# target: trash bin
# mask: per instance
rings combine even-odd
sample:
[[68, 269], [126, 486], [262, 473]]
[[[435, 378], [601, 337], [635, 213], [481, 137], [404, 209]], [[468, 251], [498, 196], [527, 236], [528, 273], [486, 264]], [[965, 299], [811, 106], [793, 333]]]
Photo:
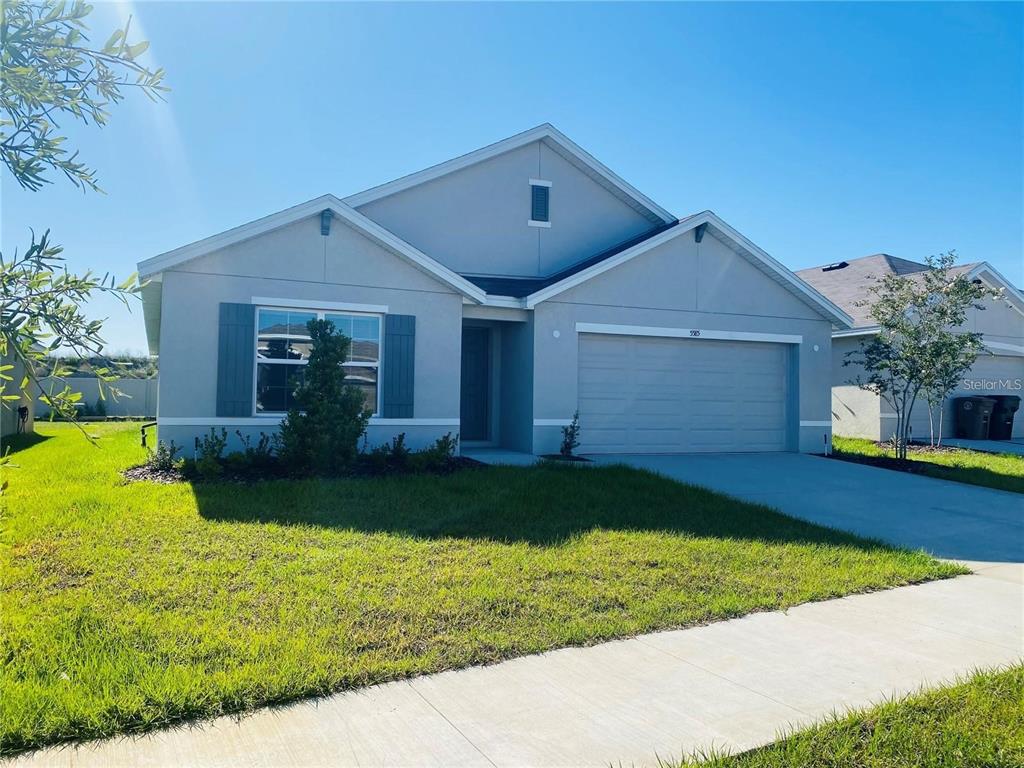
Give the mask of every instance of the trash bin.
[[995, 405], [995, 399], [984, 397], [964, 397], [956, 400], [956, 438], [984, 440], [989, 438], [991, 414]]
[[1013, 395], [995, 395], [991, 397], [995, 402], [990, 419], [989, 438], [993, 440], [1010, 440], [1012, 435], [1014, 415], [1020, 406], [1021, 397]]

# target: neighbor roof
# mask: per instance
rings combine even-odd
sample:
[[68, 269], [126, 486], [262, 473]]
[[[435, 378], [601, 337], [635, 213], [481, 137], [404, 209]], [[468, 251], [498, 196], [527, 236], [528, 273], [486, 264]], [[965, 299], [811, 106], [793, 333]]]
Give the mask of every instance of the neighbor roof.
[[345, 203], [355, 208], [460, 170], [537, 141], [542, 142], [610, 192], [655, 224], [670, 224], [676, 221], [676, 217], [635, 188], [549, 123], [544, 124], [455, 158], [344, 198]]
[[[875, 327], [875, 322], [869, 316], [872, 288], [887, 275], [912, 276], [928, 270], [928, 264], [895, 257], [883, 253], [797, 271], [798, 276], [821, 292], [853, 318], [854, 329]], [[985, 261], [954, 266], [950, 271], [953, 275], [967, 274], [970, 279], [983, 279], [994, 287], [1005, 288], [1008, 302], [1020, 310], [1022, 305], [1020, 291], [1011, 284]]]

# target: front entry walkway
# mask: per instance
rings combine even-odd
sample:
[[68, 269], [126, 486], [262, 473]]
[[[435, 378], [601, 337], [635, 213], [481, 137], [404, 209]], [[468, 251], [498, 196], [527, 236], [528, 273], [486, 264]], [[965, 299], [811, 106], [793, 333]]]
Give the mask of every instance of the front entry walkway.
[[520, 452], [499, 448], [479, 448], [473, 447], [461, 449], [461, 455], [484, 464], [497, 465], [532, 466], [540, 459], [532, 454]]
[[13, 760], [14, 766], [233, 766], [562, 766], [653, 765], [661, 759], [713, 746], [737, 751], [771, 742], [782, 729], [811, 723], [846, 707], [863, 706], [928, 685], [943, 683], [974, 668], [1011, 664], [1024, 654], [1022, 608], [1024, 567], [992, 566], [975, 575], [795, 607], [785, 612], [762, 613], [691, 629], [657, 633], [586, 648], [565, 649], [488, 666], [421, 677], [273, 709], [264, 709], [240, 720], [226, 716], [206, 724], [75, 747], [49, 749]]

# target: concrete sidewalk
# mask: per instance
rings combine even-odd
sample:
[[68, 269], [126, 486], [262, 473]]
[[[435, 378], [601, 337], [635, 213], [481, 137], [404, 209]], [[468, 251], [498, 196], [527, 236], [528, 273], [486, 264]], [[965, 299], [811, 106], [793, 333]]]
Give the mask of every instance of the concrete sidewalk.
[[1024, 565], [987, 565], [975, 575], [812, 604], [684, 630], [663, 632], [586, 648], [565, 649], [494, 665], [421, 677], [255, 713], [240, 720], [225, 717], [201, 725], [31, 754], [12, 761], [15, 766], [340, 766], [563, 766], [652, 765], [656, 760], [711, 746], [741, 750], [772, 741], [782, 728], [812, 723], [834, 710], [863, 705], [947, 680], [972, 669], [1013, 663], [1024, 655]]

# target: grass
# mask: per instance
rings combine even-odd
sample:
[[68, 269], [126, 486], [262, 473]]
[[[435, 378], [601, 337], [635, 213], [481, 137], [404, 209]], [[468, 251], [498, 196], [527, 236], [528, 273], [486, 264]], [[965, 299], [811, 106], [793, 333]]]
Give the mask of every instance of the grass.
[[[909, 453], [912, 468], [921, 474], [947, 480], [1024, 494], [1024, 456], [1009, 454], [994, 454], [960, 448], [936, 451], [912, 447]], [[833, 437], [833, 456], [854, 461], [869, 461], [878, 465], [899, 469], [908, 466], [895, 458], [887, 447], [870, 440], [857, 438]]]
[[624, 467], [588, 468], [560, 465], [467, 470], [448, 477], [413, 476], [331, 481], [272, 481], [251, 486], [124, 483], [118, 471], [144, 459], [131, 425], [94, 425], [100, 447], [92, 447], [70, 425], [40, 424], [34, 442], [14, 454], [0, 540], [0, 750], [9, 753], [62, 740], [106, 736], [414, 675], [666, 628], [702, 623], [857, 592], [891, 587], [967, 572], [958, 566], [800, 521], [755, 506]]
[[1004, 670], [978, 673], [956, 684], [889, 702], [867, 710], [833, 718], [821, 725], [794, 733], [770, 745], [734, 756], [705, 756], [680, 764], [680, 768], [1018, 768], [1024, 764], [1024, 667], [1018, 666]]

